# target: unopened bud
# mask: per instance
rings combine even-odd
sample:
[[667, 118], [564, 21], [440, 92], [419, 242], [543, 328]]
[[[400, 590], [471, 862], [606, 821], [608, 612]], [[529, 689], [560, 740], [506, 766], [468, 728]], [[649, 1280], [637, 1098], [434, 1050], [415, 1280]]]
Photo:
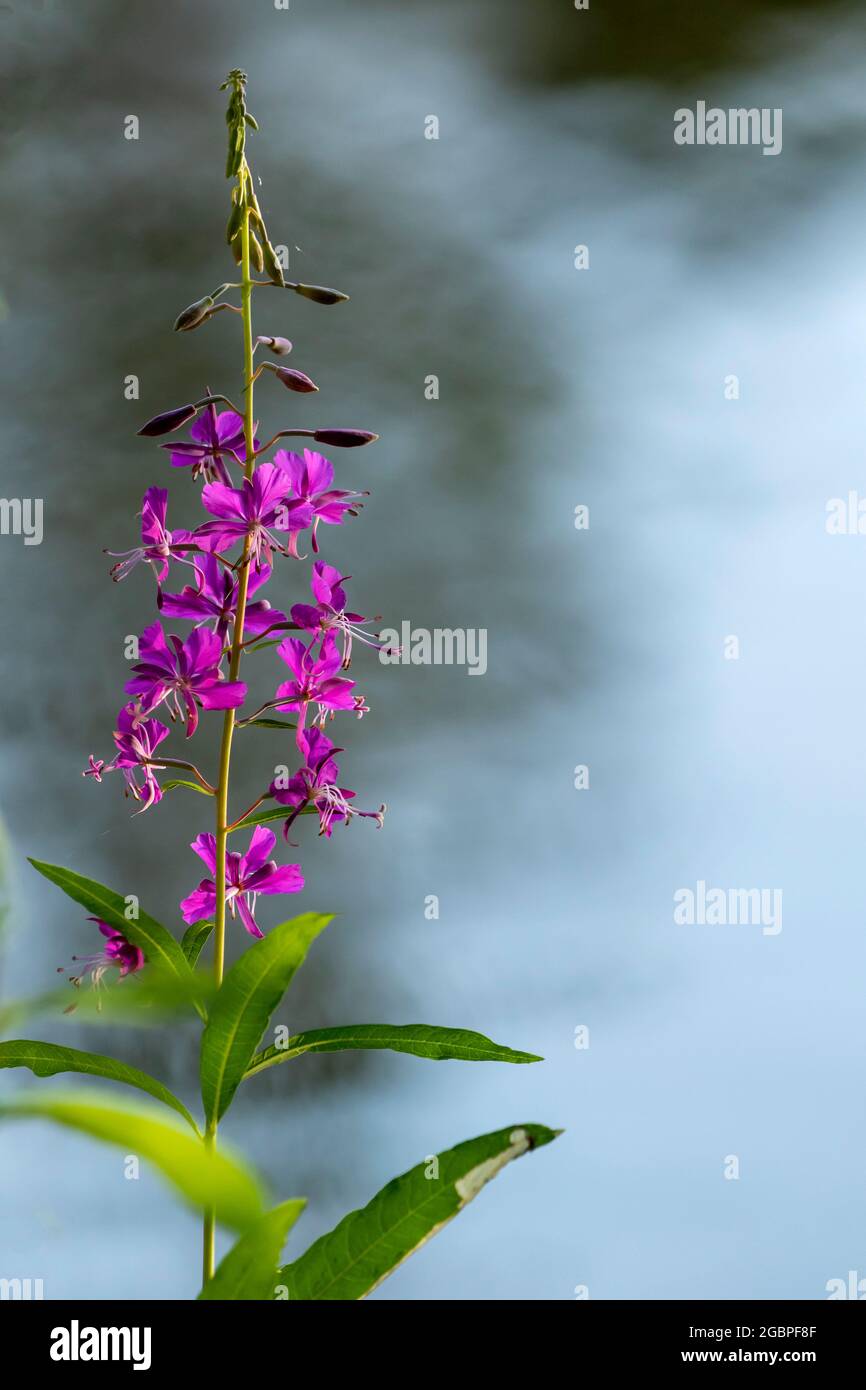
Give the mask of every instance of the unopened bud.
[[191, 419], [197, 414], [197, 407], [193, 404], [188, 404], [160, 414], [150, 419], [136, 432], [141, 436], [154, 437], [170, 433], [176, 430]]
[[337, 429], [322, 429], [314, 431], [313, 436], [315, 441], [328, 445], [340, 447], [358, 447], [378, 440], [378, 434], [366, 431]]
[[265, 271], [272, 282], [281, 287], [285, 287], [285, 280], [282, 268], [276, 256], [274, 249], [269, 240], [265, 237], [263, 252], [263, 262]]
[[298, 370], [280, 367], [273, 367], [274, 373], [288, 390], [305, 393], [314, 392], [319, 389], [309, 376]]
[[208, 295], [185, 308], [174, 322], [174, 331], [189, 331], [200, 325], [206, 318], [209, 309], [213, 307], [215, 301], [212, 296]]
[[249, 235], [250, 245], [250, 254], [253, 265], [257, 273], [262, 273], [264, 266], [263, 250], [261, 244], [255, 234], [251, 230]]
[[291, 286], [295, 292], [302, 296], [320, 304], [331, 305], [347, 301], [349, 296], [336, 290], [320, 286], [297, 283]]
[[256, 339], [257, 343], [265, 346], [276, 355], [288, 355], [292, 350], [292, 344], [288, 339], [281, 337], [276, 337], [263, 335], [259, 335]]
[[242, 203], [234, 202], [232, 206], [232, 211], [229, 218], [226, 231], [226, 240], [230, 245], [239, 231], [240, 231], [245, 209]]

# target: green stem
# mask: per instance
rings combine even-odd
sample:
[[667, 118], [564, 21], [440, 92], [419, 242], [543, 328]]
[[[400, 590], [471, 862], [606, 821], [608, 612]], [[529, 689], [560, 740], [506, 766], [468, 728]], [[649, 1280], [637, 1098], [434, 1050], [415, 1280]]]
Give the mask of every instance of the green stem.
[[[228, 823], [229, 780], [232, 744], [235, 722], [235, 711], [231, 708], [225, 712], [220, 755], [216, 799], [216, 896], [214, 942], [214, 974], [217, 987], [221, 985], [224, 973], [226, 916], [225, 875]], [[244, 426], [247, 478], [251, 477], [255, 466], [253, 434], [254, 430], [253, 345], [252, 335], [249, 213], [247, 209], [242, 221], [242, 273], [241, 292], [243, 325], [245, 401]], [[228, 681], [237, 681], [241, 659], [248, 585], [251, 539], [248, 535], [240, 567], [237, 605], [229, 667]], [[203, 1283], [213, 1277], [215, 1265], [215, 1212], [209, 1209], [205, 1214], [203, 1232]], [[215, 1120], [208, 1123], [205, 1138], [206, 1147], [213, 1150], [217, 1141], [217, 1124]], [[240, 171], [241, 191], [250, 175], [245, 162]]]

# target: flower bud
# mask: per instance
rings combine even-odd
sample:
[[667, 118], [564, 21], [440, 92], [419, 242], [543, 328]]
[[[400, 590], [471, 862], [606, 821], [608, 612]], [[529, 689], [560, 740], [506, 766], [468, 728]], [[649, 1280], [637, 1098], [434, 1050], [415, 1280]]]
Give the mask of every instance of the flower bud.
[[280, 367], [273, 367], [274, 373], [287, 389], [304, 393], [314, 392], [319, 389], [309, 376], [298, 370]]
[[153, 417], [140, 428], [137, 433], [141, 436], [154, 437], [171, 433], [196, 416], [198, 408], [193, 404], [188, 404]]
[[269, 240], [265, 237], [263, 252], [264, 269], [271, 281], [280, 287], [285, 287], [284, 273], [275, 252]]
[[262, 273], [264, 266], [263, 250], [261, 244], [256, 236], [254, 232], [250, 231], [249, 235], [250, 247], [250, 254], [253, 265], [257, 273]]
[[379, 435], [366, 431], [338, 429], [320, 429], [313, 432], [314, 441], [328, 445], [340, 447], [358, 447], [378, 440]]
[[263, 335], [259, 335], [256, 340], [257, 343], [267, 347], [270, 351], [276, 355], [288, 355], [292, 350], [292, 344], [288, 339], [281, 337], [276, 337]]
[[174, 331], [189, 331], [200, 325], [206, 319], [208, 310], [213, 307], [215, 301], [212, 296], [208, 295], [188, 306], [177, 318], [173, 326]]
[[326, 305], [331, 305], [347, 301], [349, 296], [339, 291], [325, 287], [300, 283], [297, 283], [291, 286], [295, 292], [315, 302]]
[[244, 203], [234, 202], [232, 206], [232, 211], [229, 218], [226, 231], [226, 241], [230, 245], [240, 230], [245, 210]]

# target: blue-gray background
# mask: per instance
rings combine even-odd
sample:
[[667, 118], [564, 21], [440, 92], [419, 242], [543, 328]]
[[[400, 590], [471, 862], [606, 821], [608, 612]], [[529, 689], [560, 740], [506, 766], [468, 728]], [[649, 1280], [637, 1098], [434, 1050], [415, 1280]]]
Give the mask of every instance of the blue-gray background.
[[[355, 663], [373, 713], [347, 730], [346, 779], [365, 804], [390, 803], [384, 831], [359, 823], [327, 844], [304, 832], [305, 905], [342, 913], [303, 969], [285, 1015], [292, 1028], [361, 1020], [465, 1025], [546, 1056], [543, 1067], [504, 1068], [367, 1056], [308, 1059], [259, 1079], [235, 1108], [224, 1132], [253, 1155], [276, 1194], [309, 1196], [296, 1248], [423, 1156], [473, 1134], [528, 1119], [566, 1127], [559, 1143], [515, 1165], [375, 1296], [386, 1299], [570, 1299], [581, 1284], [596, 1298], [823, 1298], [827, 1279], [866, 1272], [863, 864], [866, 538], [825, 534], [825, 502], [864, 485], [866, 42], [857, 6], [693, 3], [572, 6], [569, 0], [273, 3], [17, 4], [2, 7], [3, 495], [45, 498], [44, 545], [2, 538], [2, 806], [11, 839], [13, 907], [3, 953], [4, 993], [40, 992], [91, 939], [80, 914], [27, 868], [25, 854], [66, 863], [133, 893], [166, 921], [200, 874], [187, 845], [205, 804], [184, 791], [133, 821], [114, 781], [98, 787], [78, 775], [89, 751], [107, 754], [124, 676], [123, 639], [152, 617], [146, 573], [112, 587], [100, 547], [127, 548], [144, 486], [168, 479], [162, 455], [133, 433], [143, 417], [212, 387], [237, 390], [238, 334], [227, 314], [188, 338], [170, 336], [173, 314], [226, 276], [222, 75], [242, 64], [262, 131], [251, 147], [268, 221], [298, 277], [345, 287], [353, 300], [338, 310], [263, 298], [257, 329], [285, 333], [323, 391], [311, 401], [260, 390], [264, 425], [317, 421], [379, 429], [376, 448], [337, 457], [340, 478], [373, 491], [363, 517], [327, 535], [327, 557], [353, 575], [356, 604], [395, 623], [488, 629], [489, 673]], [[127, 1183], [116, 1153], [38, 1124], [3, 1129], [0, 1160], [0, 1275], [44, 1278], [46, 1297], [188, 1298], [196, 1293], [199, 1227], [151, 1174]], [[784, 108], [784, 150], [674, 147], [673, 111], [696, 103]], [[671, 894], [701, 878], [719, 886], [784, 890], [783, 930], [674, 926]], [[157, 1031], [107, 1034], [51, 1016], [22, 1031], [118, 1051], [195, 1097], [194, 1042]], [[280, 757], [261, 735], [237, 742], [237, 805]], [[173, 474], [174, 515], [193, 519], [194, 489]], [[140, 402], [123, 399], [127, 374], [141, 378]], [[590, 765], [591, 790], [572, 787], [578, 763]], [[590, 246], [590, 270], [573, 269], [576, 244]], [[590, 505], [590, 531], [573, 528], [577, 504]], [[140, 117], [140, 140], [123, 139], [125, 115]], [[740, 637], [740, 661], [722, 659], [727, 635]], [[740, 1181], [724, 1180], [726, 1155], [739, 1156]], [[424, 400], [427, 375], [439, 375], [440, 401]], [[741, 399], [724, 399], [727, 374], [740, 377]], [[426, 116], [439, 117], [440, 140], [424, 140]], [[440, 896], [439, 921], [423, 915], [428, 894]], [[574, 1049], [576, 1027], [590, 1028], [590, 1049]]]

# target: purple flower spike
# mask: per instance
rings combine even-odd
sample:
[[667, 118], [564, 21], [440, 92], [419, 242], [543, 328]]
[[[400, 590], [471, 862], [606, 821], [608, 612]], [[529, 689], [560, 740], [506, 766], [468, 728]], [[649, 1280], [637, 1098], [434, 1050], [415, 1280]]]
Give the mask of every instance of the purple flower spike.
[[323, 638], [319, 657], [315, 657], [311, 647], [298, 638], [285, 639], [277, 648], [277, 653], [292, 670], [295, 679], [281, 684], [276, 691], [275, 709], [298, 711], [297, 741], [300, 748], [308, 708], [311, 703], [318, 704], [318, 720], [323, 724], [328, 712], [354, 711], [359, 717], [368, 712], [361, 696], [353, 696], [354, 682], [336, 675], [342, 664], [334, 634], [330, 632]]
[[292, 485], [289, 477], [272, 463], [265, 463], [256, 468], [251, 479], [245, 479], [240, 490], [217, 483], [209, 483], [203, 489], [202, 500], [206, 508], [217, 519], [198, 528], [194, 535], [205, 550], [218, 553], [251, 536], [251, 560], [256, 566], [270, 565], [271, 549], [284, 549], [271, 533], [271, 528], [290, 531], [288, 553], [297, 555], [296, 538], [298, 532], [311, 526], [313, 518], [312, 509], [303, 500], [288, 500]]
[[84, 777], [91, 776], [100, 783], [104, 773], [119, 770], [123, 772], [126, 785], [126, 794], [143, 803], [139, 814], [160, 801], [163, 795], [155, 774], [162, 768], [155, 755], [159, 745], [169, 734], [169, 729], [157, 719], [142, 719], [140, 707], [131, 701], [119, 713], [117, 727], [113, 734], [117, 752], [112, 762], [108, 764], [91, 756]]
[[[212, 628], [224, 641], [230, 625], [235, 621], [239, 586], [237, 575], [222, 566], [216, 556], [208, 554], [196, 562], [196, 586], [187, 586], [178, 594], [163, 594], [159, 601], [160, 610], [167, 617], [188, 619], [199, 625], [212, 623]], [[256, 637], [276, 627], [287, 625], [286, 615], [264, 600], [246, 604], [244, 630], [245, 637]], [[267, 582], [271, 574], [270, 565], [250, 568], [247, 592], [249, 597]]]
[[195, 629], [185, 642], [172, 634], [167, 641], [161, 625], [158, 621], [147, 628], [140, 639], [139, 650], [142, 660], [132, 668], [138, 674], [124, 686], [127, 693], [138, 697], [140, 708], [139, 718], [151, 712], [167, 698], [172, 719], [186, 715], [188, 738], [194, 733], [198, 722], [198, 703], [206, 710], [237, 708], [246, 697], [246, 684], [225, 681], [219, 668], [223, 652], [223, 641], [217, 634], [202, 628]]
[[268, 792], [281, 804], [292, 807], [293, 811], [282, 827], [286, 840], [293, 822], [305, 807], [312, 805], [320, 815], [320, 834], [330, 838], [334, 821], [348, 823], [353, 816], [374, 819], [381, 828], [386, 810], [384, 803], [376, 812], [358, 810], [350, 804], [355, 796], [354, 792], [336, 785], [340, 771], [333, 755], [344, 750], [335, 747], [319, 729], [314, 727], [304, 732], [298, 743], [305, 758], [305, 765], [291, 777], [284, 788], [273, 782]]
[[334, 525], [341, 524], [346, 513], [355, 516], [363, 498], [370, 494], [331, 489], [330, 485], [333, 480], [333, 465], [321, 454], [305, 449], [302, 457], [294, 452], [279, 449], [274, 456], [274, 462], [285, 474], [290, 481], [294, 497], [308, 505], [313, 517], [313, 550], [318, 552], [316, 529], [320, 521]]
[[[257, 894], [281, 894], [301, 891], [305, 885], [299, 865], [278, 866], [269, 857], [276, 843], [276, 835], [265, 827], [259, 826], [254, 829], [247, 854], [229, 852], [226, 857], [226, 903], [233, 916], [237, 913], [247, 931], [259, 939], [264, 935], [255, 922], [254, 913]], [[216, 906], [216, 877], [202, 880], [199, 887], [180, 903], [184, 921], [189, 925], [213, 917]], [[212, 834], [200, 834], [190, 846], [216, 876], [216, 840]]]
[[[208, 481], [216, 480], [231, 486], [231, 476], [225, 461], [227, 455], [237, 462], [245, 461], [244, 418], [232, 410], [218, 412], [214, 404], [209, 404], [190, 428], [191, 442], [165, 444], [161, 446], [171, 452], [171, 464], [176, 467], [192, 467], [192, 478], [204, 477]], [[258, 448], [258, 440], [253, 443]]]
[[142, 545], [127, 552], [105, 552], [119, 560], [111, 569], [111, 577], [116, 581], [123, 580], [140, 562], [150, 562], [158, 583], [163, 583], [169, 571], [169, 560], [191, 562], [188, 552], [194, 547], [195, 543], [190, 532], [186, 530], [167, 531], [165, 524], [166, 520], [168, 491], [152, 486], [144, 495], [141, 514]]
[[297, 604], [291, 608], [292, 621], [299, 627], [319, 637], [332, 629], [343, 634], [343, 670], [350, 666], [353, 638], [378, 650], [398, 654], [400, 649], [388, 647], [365, 630], [363, 625], [371, 620], [359, 614], [345, 611], [346, 595], [342, 586], [346, 579], [333, 567], [322, 561], [315, 561], [312, 572], [311, 586], [317, 605]]

